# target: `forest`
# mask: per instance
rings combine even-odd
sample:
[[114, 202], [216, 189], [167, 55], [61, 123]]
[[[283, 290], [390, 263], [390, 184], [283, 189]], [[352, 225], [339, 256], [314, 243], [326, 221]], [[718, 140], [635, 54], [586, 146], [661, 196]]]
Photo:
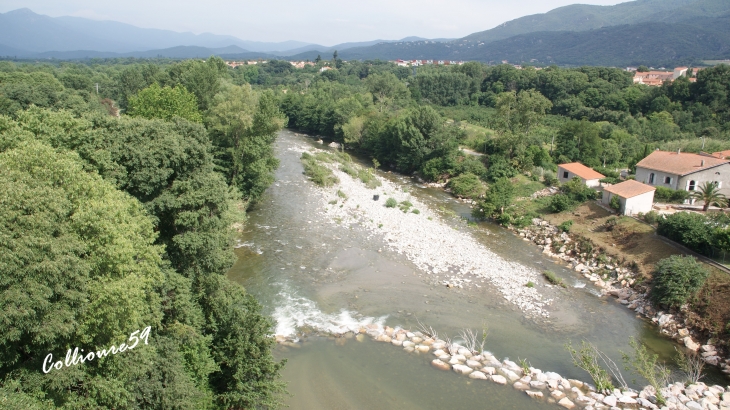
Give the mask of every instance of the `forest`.
[[[279, 408], [285, 387], [278, 374], [284, 363], [273, 358], [272, 320], [262, 314], [258, 301], [224, 276], [236, 258], [233, 253], [234, 225], [244, 223], [247, 206], [254, 204], [272, 180], [277, 163], [272, 142], [286, 121], [272, 92], [261, 92], [233, 83], [223, 60], [212, 58], [206, 61], [124, 62], [101, 65], [0, 63], [0, 222], [0, 408], [42, 409], [46, 408], [185, 409]], [[45, 374], [42, 365], [48, 354], [62, 361], [70, 349], [91, 352], [131, 342], [130, 333], [151, 326], [148, 342], [120, 354], [87, 358], [84, 362]]]

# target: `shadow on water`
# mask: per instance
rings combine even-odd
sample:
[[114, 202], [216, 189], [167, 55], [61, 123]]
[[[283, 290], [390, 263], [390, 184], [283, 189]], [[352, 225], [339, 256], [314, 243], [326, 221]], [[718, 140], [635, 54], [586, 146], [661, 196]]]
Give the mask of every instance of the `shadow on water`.
[[[277, 322], [277, 333], [296, 332], [302, 327], [319, 328], [377, 321], [393, 326], [415, 328], [419, 320], [432, 326], [443, 335], [455, 337], [463, 327], [478, 330], [488, 326], [486, 349], [501, 358], [526, 358], [533, 366], [571, 378], [588, 380], [586, 374], [572, 365], [564, 346], [569, 340], [578, 345], [583, 338], [592, 342], [619, 363], [621, 350], [629, 352], [628, 339], [632, 335], [668, 361], [674, 353], [673, 343], [660, 335], [656, 329], [610, 298], [598, 298], [590, 282], [543, 255], [537, 247], [493, 224], [481, 223], [475, 228], [468, 227], [461, 217], [469, 216], [470, 208], [440, 190], [422, 187], [407, 177], [379, 172], [381, 176], [403, 184], [411, 194], [434, 209], [445, 208], [458, 216], [443, 218], [457, 229], [470, 231], [477, 240], [502, 257], [539, 270], [552, 270], [566, 282], [578, 286], [565, 289], [546, 286], [544, 281], [538, 284], [539, 291], [553, 300], [550, 320], [528, 320], [486, 282], [469, 289], [445, 288], [433, 277], [419, 270], [403, 256], [387, 250], [380, 236], [369, 236], [361, 227], [332, 224], [320, 213], [318, 195], [313, 184], [304, 177], [299, 159], [302, 147], [321, 147], [309, 139], [284, 130], [280, 135], [277, 150], [281, 163], [276, 180], [250, 215], [237, 254], [239, 258], [228, 276], [245, 286]], [[414, 358], [395, 347], [371, 342], [349, 342], [344, 346], [323, 340], [308, 342], [302, 349], [276, 353], [289, 359], [284, 375], [293, 396], [288, 402], [293, 408], [324, 409], [357, 408], [427, 408], [484, 406], [486, 400], [496, 404], [489, 408], [535, 408], [536, 404], [512, 389], [431, 369], [426, 357]]]

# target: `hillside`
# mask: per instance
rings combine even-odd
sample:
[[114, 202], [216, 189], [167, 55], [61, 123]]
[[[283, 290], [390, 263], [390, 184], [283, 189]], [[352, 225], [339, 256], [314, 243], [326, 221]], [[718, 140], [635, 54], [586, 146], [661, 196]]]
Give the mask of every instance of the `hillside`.
[[488, 43], [522, 34], [547, 31], [586, 31], [605, 27], [648, 22], [661, 22], [674, 23], [697, 17], [715, 17], [730, 12], [730, 2], [723, 0], [637, 0], [618, 4], [613, 6], [600, 6], [577, 4], [558, 8], [543, 14], [530, 15], [507, 22], [490, 30], [474, 33], [458, 41], [462, 42]]

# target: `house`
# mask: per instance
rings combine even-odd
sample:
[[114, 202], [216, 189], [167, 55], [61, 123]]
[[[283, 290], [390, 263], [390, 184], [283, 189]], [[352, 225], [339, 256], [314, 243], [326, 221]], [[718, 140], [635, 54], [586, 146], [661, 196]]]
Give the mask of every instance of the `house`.
[[656, 150], [636, 164], [636, 180], [652, 186], [660, 186], [677, 190], [693, 191], [705, 182], [716, 182], [721, 194], [730, 195], [730, 161], [708, 154], [681, 153], [681, 151], [671, 152]]
[[628, 180], [618, 184], [605, 187], [603, 193], [601, 202], [605, 205], [610, 206], [611, 201], [614, 197], [618, 197], [620, 206], [619, 211], [622, 215], [632, 215], [640, 213], [648, 213], [652, 208], [654, 193], [657, 188], [632, 180]]
[[580, 178], [587, 187], [596, 187], [600, 185], [600, 180], [606, 177], [594, 170], [579, 163], [569, 163], [558, 165], [558, 179], [562, 184], [569, 181], [576, 177]]

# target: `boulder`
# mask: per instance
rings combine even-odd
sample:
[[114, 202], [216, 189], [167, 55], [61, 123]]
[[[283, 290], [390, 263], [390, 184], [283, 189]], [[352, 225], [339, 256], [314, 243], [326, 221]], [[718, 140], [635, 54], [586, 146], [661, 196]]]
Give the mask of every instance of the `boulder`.
[[480, 371], [488, 375], [494, 375], [496, 370], [495, 369], [494, 367], [485, 367], [480, 370]]
[[469, 374], [469, 378], [474, 379], [486, 380], [487, 379], [487, 375], [479, 371], [474, 371]]
[[473, 372], [473, 369], [469, 367], [462, 364], [455, 364], [451, 367], [456, 373], [464, 375], [467, 375]]
[[529, 390], [529, 385], [523, 383], [518, 381], [513, 384], [513, 387], [518, 390]]
[[558, 406], [559, 405], [567, 409], [573, 409], [575, 406], [575, 404], [570, 400], [566, 397], [558, 401]]
[[561, 391], [559, 390], [555, 390], [550, 393], [550, 394], [555, 400], [559, 400], [565, 397], [566, 395]]
[[397, 346], [402, 346], [402, 344], [403, 342], [396, 339], [394, 339], [390, 342], [394, 345]]
[[691, 350], [696, 351], [701, 347], [698, 343], [694, 342], [690, 336], [688, 336], [681, 340], [683, 340], [684, 344], [687, 348]]
[[502, 385], [506, 385], [507, 381], [504, 376], [498, 375], [492, 375], [491, 378], [492, 381], [498, 384]]
[[477, 361], [471, 360], [467, 360], [466, 363], [466, 365], [474, 369], [478, 369], [482, 367], [483, 367], [481, 363]]
[[447, 371], [451, 369], [450, 365], [438, 359], [434, 359], [431, 363], [432, 366], [440, 370], [444, 370]]
[[610, 407], [615, 407], [618, 401], [616, 397], [612, 395], [609, 395], [604, 398], [602, 402], [606, 405]]
[[425, 345], [419, 345], [415, 347], [416, 351], [417, 351], [421, 353], [427, 353], [430, 349], [430, 347]]
[[529, 383], [531, 388], [543, 390], [547, 388], [547, 384], [544, 382], [536, 381], [532, 381]]
[[526, 393], [529, 397], [537, 399], [542, 399], [543, 397], [543, 393], [539, 391], [533, 391], [528, 390]]

